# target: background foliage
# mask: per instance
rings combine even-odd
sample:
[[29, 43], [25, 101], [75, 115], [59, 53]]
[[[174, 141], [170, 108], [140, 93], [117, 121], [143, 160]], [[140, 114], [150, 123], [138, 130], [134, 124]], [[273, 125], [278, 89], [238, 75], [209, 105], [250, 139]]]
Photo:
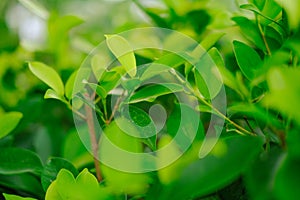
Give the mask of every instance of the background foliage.
[[[299, 196], [300, 168], [300, 114], [299, 109], [300, 95], [300, 78], [299, 60], [300, 52], [299, 13], [300, 1], [266, 0], [220, 1], [214, 0], [188, 1], [184, 0], [130, 1], [89, 1], [1, 0], [0, 5], [0, 151], [0, 198], [9, 200], [22, 199], [203, 199], [295, 199]], [[120, 147], [129, 151], [140, 152], [161, 148], [170, 142], [174, 136], [179, 118], [178, 105], [182, 107], [193, 116], [200, 111], [201, 115], [199, 123], [185, 123], [185, 129], [197, 132], [196, 140], [184, 155], [171, 165], [155, 172], [140, 174], [125, 173], [100, 165], [103, 179], [99, 184], [93, 159], [82, 143], [75, 128], [71, 109], [80, 111], [71, 100], [75, 72], [94, 46], [105, 39], [113, 56], [117, 48], [111, 44], [116, 33], [133, 28], [155, 26], [179, 31], [195, 39], [208, 51], [209, 55], [217, 65], [226, 88], [227, 102], [226, 116], [221, 115], [211, 105], [207, 98], [207, 88], [203, 86], [201, 76], [178, 58], [153, 51], [147, 52], [133, 52], [130, 58], [119, 59], [120, 66], [105, 72], [97, 84], [91, 86], [103, 100], [98, 102], [98, 116], [109, 138]], [[113, 97], [111, 90], [125, 86], [115, 81], [128, 72], [128, 81], [140, 80], [138, 65], [157, 62], [166, 64], [175, 69], [193, 86], [190, 92], [202, 105], [194, 109], [177, 104], [170, 92], [158, 86], [147, 86], [138, 90], [132, 97], [131, 114], [138, 119], [135, 123], [150, 124], [152, 119], [146, 114], [148, 108], [156, 103], [163, 105], [167, 112], [167, 123], [160, 133], [149, 141], [140, 141], [127, 136], [115, 123], [110, 106], [105, 104]], [[224, 127], [215, 127], [222, 130], [221, 138], [209, 155], [202, 159], [197, 159], [197, 151], [203, 140], [211, 115], [215, 115], [226, 120]], [[175, 144], [166, 155], [157, 155], [162, 160], [167, 159], [170, 154], [176, 155], [180, 150]], [[89, 140], [87, 128], [82, 126], [83, 134]], [[183, 92], [181, 87], [175, 84], [173, 86], [177, 92]], [[105, 144], [99, 150], [105, 152]], [[220, 92], [216, 88], [215, 97]], [[123, 41], [122, 47], [126, 46], [126, 41]], [[106, 38], [105, 34], [113, 34]]]

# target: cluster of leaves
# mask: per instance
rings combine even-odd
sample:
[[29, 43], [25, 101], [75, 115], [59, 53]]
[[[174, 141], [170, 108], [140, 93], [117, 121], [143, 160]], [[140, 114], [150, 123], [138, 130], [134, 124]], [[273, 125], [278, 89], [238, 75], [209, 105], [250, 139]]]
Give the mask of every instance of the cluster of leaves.
[[[240, 5], [240, 9], [232, 18], [234, 32], [233, 41], [227, 39], [228, 32], [219, 29], [212, 13], [216, 10], [209, 1], [198, 2], [181, 0], [177, 1], [165, 0], [163, 9], [145, 7], [140, 1], [133, 1], [157, 26], [179, 30], [201, 40], [200, 45], [209, 53], [204, 53], [200, 47], [188, 49], [182, 57], [170, 52], [142, 51], [132, 51], [129, 41], [118, 35], [106, 35], [106, 42], [111, 57], [119, 59], [107, 69], [103, 68], [103, 63], [97, 54], [91, 60], [92, 70], [80, 69], [62, 77], [52, 67], [40, 62], [29, 62], [28, 66], [32, 73], [50, 87], [43, 97], [62, 101], [71, 110], [81, 123], [79, 129], [70, 131], [61, 145], [64, 151], [57, 157], [41, 158], [40, 152], [21, 148], [12, 142], [12, 131], [22, 118], [22, 114], [17, 112], [9, 112], [0, 116], [0, 190], [6, 199], [119, 199], [124, 198], [139, 199], [296, 199], [299, 195], [299, 183], [300, 149], [299, 145], [300, 115], [297, 108], [300, 97], [300, 86], [297, 81], [300, 75], [299, 62], [300, 51], [299, 46], [299, 20], [294, 9], [300, 4], [300, 0], [290, 1], [268, 0], [249, 0], [247, 4]], [[93, 156], [120, 162], [126, 166], [139, 168], [143, 164], [138, 160], [133, 162], [112, 149], [108, 140], [127, 152], [140, 153], [159, 150], [155, 165], [159, 165], [172, 158], [181, 157], [170, 165], [154, 172], [140, 173], [132, 173], [120, 171], [94, 160]], [[49, 21], [52, 32], [50, 50], [54, 59], [48, 64], [65, 65], [66, 51], [65, 39], [70, 28], [83, 22], [73, 17], [57, 18], [59, 22]], [[214, 129], [222, 132], [221, 137], [207, 156], [199, 159], [199, 150], [204, 142], [211, 115], [226, 121], [223, 127], [215, 126]], [[222, 89], [220, 81], [224, 83], [227, 95], [227, 109], [225, 115], [212, 105], [212, 99], [217, 98]], [[210, 79], [200, 74], [202, 66], [216, 66], [221, 75]], [[166, 123], [160, 129], [157, 120], [162, 122], [164, 115], [154, 117], [149, 109], [159, 105], [165, 108]], [[177, 100], [175, 93], [184, 95], [199, 102], [200, 106], [193, 108]], [[173, 80], [172, 83], [141, 85], [154, 77]], [[100, 139], [93, 123], [97, 120], [104, 131]], [[193, 142], [184, 154], [181, 144], [185, 140]], [[187, 55], [197, 60], [194, 67], [183, 58]], [[177, 134], [183, 135], [182, 141], [172, 142]], [[229, 51], [221, 46], [226, 43], [233, 48]], [[170, 34], [169, 40], [161, 42], [170, 43], [175, 42]], [[188, 113], [189, 119], [180, 119], [184, 113]], [[149, 68], [136, 67], [151, 63]], [[161, 64], [169, 66], [157, 68]], [[91, 114], [93, 108], [97, 115]], [[56, 33], [57, 29], [63, 32]]]

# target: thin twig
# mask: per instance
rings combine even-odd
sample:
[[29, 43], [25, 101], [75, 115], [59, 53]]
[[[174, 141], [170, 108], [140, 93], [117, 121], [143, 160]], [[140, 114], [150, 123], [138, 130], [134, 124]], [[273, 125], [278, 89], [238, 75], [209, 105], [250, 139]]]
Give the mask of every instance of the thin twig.
[[174, 75], [175, 75], [176, 78], [183, 84], [187, 87], [190, 92], [190, 93], [187, 94], [192, 94], [201, 102], [210, 108], [218, 115], [231, 124], [236, 127], [239, 131], [236, 132], [244, 136], [243, 132], [249, 135], [255, 136], [256, 134], [247, 130], [230, 119], [211, 104], [206, 101], [203, 97], [202, 98], [199, 92], [199, 94], [194, 92], [193, 88], [189, 87], [189, 86], [186, 82], [186, 81], [181, 78], [175, 73], [171, 71], [169, 72]]
[[118, 98], [115, 104], [110, 117], [108, 121], [107, 120], [106, 124], [110, 124], [116, 112], [119, 107], [120, 104], [125, 91], [122, 92], [122, 93]]
[[269, 46], [264, 33], [262, 29], [261, 25], [257, 16], [256, 15], [257, 24], [261, 35], [267, 51], [267, 54], [270, 56], [272, 54]]

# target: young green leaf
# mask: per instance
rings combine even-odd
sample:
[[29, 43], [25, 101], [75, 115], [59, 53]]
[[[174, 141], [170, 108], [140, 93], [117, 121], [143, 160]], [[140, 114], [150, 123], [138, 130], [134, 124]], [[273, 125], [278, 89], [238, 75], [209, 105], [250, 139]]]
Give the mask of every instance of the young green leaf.
[[45, 199], [48, 200], [65, 200], [72, 199], [83, 200], [87, 199], [94, 200], [102, 199], [106, 200], [107, 199], [111, 199], [111, 196], [106, 188], [103, 188], [103, 186], [100, 186], [95, 177], [86, 169], [80, 172], [80, 173], [75, 180], [73, 174], [69, 171], [65, 169], [61, 169], [58, 174], [56, 180], [52, 182], [47, 191]]
[[30, 172], [36, 174], [40, 174], [40, 173], [42, 169], [42, 164], [40, 158], [33, 152], [26, 149], [16, 148], [2, 148], [0, 154], [0, 158], [1, 162], [0, 169], [0, 174], [17, 174], [21, 173]]
[[136, 61], [133, 49], [127, 41], [126, 39], [118, 35], [106, 35], [106, 41], [107, 45], [111, 51], [125, 69], [128, 74], [132, 77], [134, 77], [136, 74]]
[[236, 23], [240, 28], [243, 35], [255, 45], [259, 48], [264, 51], [266, 51], [266, 48], [263, 40], [257, 25], [252, 21], [245, 17], [239, 16], [237, 17], [233, 17], [232, 20], [236, 22]]
[[0, 117], [0, 139], [4, 137], [10, 133], [18, 124], [23, 116], [23, 114], [18, 112], [10, 112], [5, 114], [1, 116]]
[[29, 68], [33, 74], [39, 78], [42, 81], [52, 88], [59, 96], [63, 96], [64, 94], [64, 86], [62, 81], [60, 77], [54, 69], [42, 63], [38, 62], [29, 62]]
[[234, 41], [233, 43], [234, 47], [234, 51], [237, 61], [238, 64], [242, 72], [248, 80], [252, 81], [255, 78], [259, 75], [260, 75], [260, 69], [263, 63], [260, 57], [256, 51], [247, 45], [243, 43], [238, 41]]
[[182, 86], [178, 84], [172, 83], [165, 83], [163, 84], [146, 86], [139, 90], [134, 94], [131, 97], [129, 103], [135, 103], [145, 101], [153, 101], [158, 97], [164, 95], [173, 93], [180, 92], [184, 90]]
[[52, 89], [48, 89], [45, 94], [44, 97], [46, 99], [56, 99], [61, 101], [65, 103], [67, 103], [66, 99], [62, 96], [59, 96], [56, 91]]

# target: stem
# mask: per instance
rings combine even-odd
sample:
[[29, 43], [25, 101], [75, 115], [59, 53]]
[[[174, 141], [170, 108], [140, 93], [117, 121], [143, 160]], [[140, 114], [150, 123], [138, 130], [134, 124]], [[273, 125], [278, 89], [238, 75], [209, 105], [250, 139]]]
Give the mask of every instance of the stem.
[[[200, 94], [194, 92], [193, 88], [190, 87], [185, 80], [182, 79], [176, 72], [172, 71], [169, 72], [174, 75], [178, 80], [188, 88], [191, 93], [189, 94], [194, 94], [195, 97], [201, 102], [213, 110], [216, 114], [224, 119], [228, 122], [230, 123], [238, 129], [237, 133], [244, 135], [243, 132], [249, 135], [251, 135], [255, 136], [256, 134], [247, 130], [236, 123], [230, 119], [211, 104], [209, 103], [204, 99], [200, 96]], [[239, 132], [240, 131], [242, 132]]]
[[116, 104], [115, 104], [110, 117], [106, 124], [110, 124], [119, 106], [121, 102], [121, 100], [123, 96], [125, 91], [122, 92], [124, 93], [120, 94], [122, 95], [118, 97]]
[[256, 15], [257, 24], [261, 35], [267, 51], [267, 54], [270, 56], [272, 54], [268, 44], [264, 33], [262, 29], [261, 25], [257, 16]]
[[[245, 133], [249, 135], [255, 136], [256, 134], [247, 130], [230, 119], [222, 113], [212, 105], [206, 101], [202, 98], [198, 96], [196, 96], [198, 99], [199, 100], [204, 104], [209, 107], [221, 117], [225, 119], [226, 121], [230, 123], [234, 126], [240, 131]], [[244, 134], [237, 132], [238, 133], [242, 135]]]
[[86, 120], [86, 116], [85, 116], [77, 110], [76, 111], [70, 103], [67, 104], [67, 105], [70, 110], [71, 108], [72, 112], [73, 112], [78, 115], [78, 116], [84, 120]]
[[[98, 154], [98, 142], [97, 138], [94, 124], [93, 111], [91, 107], [89, 105], [85, 104], [84, 106], [86, 114], [86, 121], [88, 126], [90, 138], [91, 140], [92, 150], [94, 162], [94, 166], [95, 166], [97, 180], [100, 182], [102, 179], [100, 168], [100, 163], [98, 159], [97, 160]], [[86, 96], [87, 98], [91, 98], [87, 95]]]

